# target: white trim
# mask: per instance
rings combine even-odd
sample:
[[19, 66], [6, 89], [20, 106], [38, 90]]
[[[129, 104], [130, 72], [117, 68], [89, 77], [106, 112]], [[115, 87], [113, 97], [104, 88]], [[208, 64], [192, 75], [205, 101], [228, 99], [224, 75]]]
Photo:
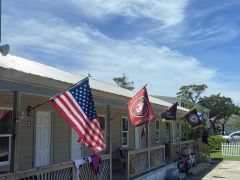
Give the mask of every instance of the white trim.
[[7, 110], [13, 110], [13, 108], [5, 107], [0, 107], [0, 109]]
[[[129, 145], [129, 118], [125, 116], [122, 116], [121, 119], [121, 123], [120, 121], [121, 125], [120, 124], [121, 127], [121, 146], [124, 147], [128, 147]], [[128, 124], [128, 131], [122, 131], [122, 120], [125, 119], [126, 119]], [[122, 134], [124, 133], [127, 133], [127, 144], [125, 145], [122, 144], [122, 136], [123, 138]]]

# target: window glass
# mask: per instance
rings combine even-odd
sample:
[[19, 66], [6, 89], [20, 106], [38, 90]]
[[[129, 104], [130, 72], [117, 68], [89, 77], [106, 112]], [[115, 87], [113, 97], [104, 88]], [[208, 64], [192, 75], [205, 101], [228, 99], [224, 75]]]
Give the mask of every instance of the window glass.
[[12, 110], [0, 108], [0, 134], [11, 134], [12, 132]]
[[98, 115], [98, 120], [102, 131], [105, 132], [105, 116], [102, 116]]
[[160, 140], [160, 131], [156, 131], [156, 142], [159, 142]]
[[10, 141], [11, 135], [7, 136], [9, 135], [0, 135], [0, 148], [1, 146], [0, 151], [0, 165], [3, 164], [8, 164], [10, 160]]
[[124, 117], [122, 118], [121, 119], [121, 128], [122, 138], [121, 136], [122, 142], [122, 146], [126, 146], [124, 147], [128, 146], [128, 118]]
[[128, 131], [128, 119], [126, 118], [122, 118], [122, 131]]
[[122, 135], [122, 145], [124, 146], [128, 145], [128, 133], [127, 132], [123, 132]]

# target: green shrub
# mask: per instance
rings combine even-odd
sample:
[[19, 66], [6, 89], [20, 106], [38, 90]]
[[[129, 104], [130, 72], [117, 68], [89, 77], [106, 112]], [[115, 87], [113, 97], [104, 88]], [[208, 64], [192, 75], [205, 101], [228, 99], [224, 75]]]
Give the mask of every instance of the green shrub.
[[208, 143], [210, 146], [210, 151], [222, 150], [221, 149], [221, 143], [226, 143], [226, 141], [222, 136], [216, 135], [214, 136], [210, 136], [208, 139]]

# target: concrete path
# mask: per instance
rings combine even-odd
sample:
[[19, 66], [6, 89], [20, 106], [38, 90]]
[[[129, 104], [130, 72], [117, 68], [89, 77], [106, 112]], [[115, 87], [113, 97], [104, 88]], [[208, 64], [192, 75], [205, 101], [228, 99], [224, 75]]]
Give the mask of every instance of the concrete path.
[[240, 180], [240, 161], [221, 161], [214, 163], [207, 169], [196, 175], [189, 175], [184, 179], [189, 180], [217, 180], [221, 179], [232, 180]]
[[218, 165], [211, 171], [205, 176], [204, 175], [203, 180], [207, 180], [222, 179], [236, 180], [240, 180], [240, 161], [223, 161]]

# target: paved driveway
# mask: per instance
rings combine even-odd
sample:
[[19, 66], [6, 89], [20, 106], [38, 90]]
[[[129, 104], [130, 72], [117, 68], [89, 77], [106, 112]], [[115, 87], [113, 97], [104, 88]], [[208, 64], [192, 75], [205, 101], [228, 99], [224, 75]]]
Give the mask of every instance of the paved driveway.
[[240, 161], [223, 161], [214, 168], [207, 174], [201, 179], [205, 180], [209, 180], [222, 179], [236, 180], [240, 180]]

